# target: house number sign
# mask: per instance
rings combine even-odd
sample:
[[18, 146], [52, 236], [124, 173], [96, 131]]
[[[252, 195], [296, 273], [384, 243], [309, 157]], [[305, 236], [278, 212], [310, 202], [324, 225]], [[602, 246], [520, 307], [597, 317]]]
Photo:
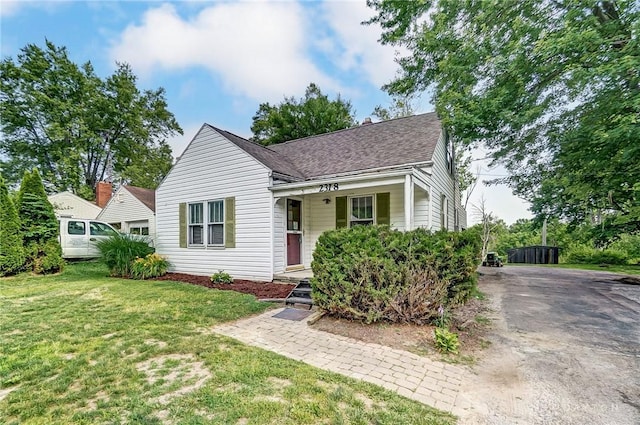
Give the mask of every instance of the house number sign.
[[329, 184], [331, 183], [327, 184], [321, 184], [320, 187], [319, 191], [320, 193], [332, 191], [338, 191], [339, 189], [339, 184], [337, 183]]

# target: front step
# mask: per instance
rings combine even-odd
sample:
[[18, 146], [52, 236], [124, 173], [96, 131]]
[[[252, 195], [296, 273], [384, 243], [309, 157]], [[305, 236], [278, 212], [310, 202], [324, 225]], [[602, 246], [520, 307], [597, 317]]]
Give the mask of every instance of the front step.
[[313, 306], [312, 293], [312, 289], [310, 283], [308, 279], [302, 279], [291, 292], [287, 297], [285, 301], [285, 305], [290, 305], [299, 304], [308, 305], [309, 309]]

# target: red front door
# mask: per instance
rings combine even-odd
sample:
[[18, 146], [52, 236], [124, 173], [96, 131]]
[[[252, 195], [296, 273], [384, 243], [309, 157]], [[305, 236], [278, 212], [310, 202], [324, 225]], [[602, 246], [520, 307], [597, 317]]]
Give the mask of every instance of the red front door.
[[302, 264], [301, 253], [302, 243], [301, 208], [301, 201], [297, 200], [289, 199], [287, 201], [287, 266], [293, 266]]

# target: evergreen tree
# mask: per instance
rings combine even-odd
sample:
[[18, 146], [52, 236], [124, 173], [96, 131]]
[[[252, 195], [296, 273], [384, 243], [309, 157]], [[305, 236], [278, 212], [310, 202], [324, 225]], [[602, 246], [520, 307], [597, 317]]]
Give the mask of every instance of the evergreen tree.
[[59, 226], [53, 207], [47, 198], [39, 171], [35, 169], [31, 172], [26, 171], [17, 198], [17, 210], [20, 218], [22, 235], [27, 258], [27, 269], [41, 274], [59, 272], [63, 267], [62, 251], [58, 240]]
[[20, 222], [15, 208], [9, 196], [8, 190], [3, 177], [0, 174], [0, 276], [4, 276], [14, 274], [21, 270], [25, 262], [22, 235], [20, 231]]

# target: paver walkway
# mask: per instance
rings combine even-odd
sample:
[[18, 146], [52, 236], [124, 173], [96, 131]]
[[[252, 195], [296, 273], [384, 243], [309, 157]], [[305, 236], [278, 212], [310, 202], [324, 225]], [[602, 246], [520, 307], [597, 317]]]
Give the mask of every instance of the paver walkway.
[[406, 397], [457, 415], [464, 415], [470, 405], [459, 393], [463, 368], [435, 361], [408, 352], [332, 334], [310, 328], [305, 321], [291, 321], [272, 317], [284, 309], [277, 309], [254, 317], [215, 327], [213, 331], [239, 340], [250, 345], [266, 349], [320, 368], [379, 385]]

